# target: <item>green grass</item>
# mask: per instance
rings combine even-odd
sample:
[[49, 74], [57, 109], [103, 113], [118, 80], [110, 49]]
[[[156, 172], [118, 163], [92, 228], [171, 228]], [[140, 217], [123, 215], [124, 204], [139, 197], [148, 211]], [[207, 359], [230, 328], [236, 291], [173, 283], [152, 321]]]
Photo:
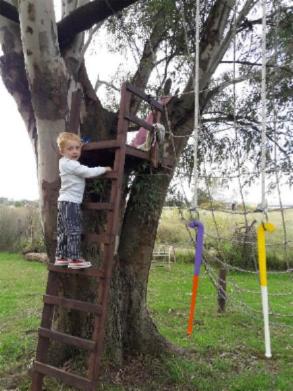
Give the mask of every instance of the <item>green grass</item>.
[[[154, 318], [159, 326], [159, 330], [170, 340], [176, 344], [183, 347], [196, 350], [192, 360], [173, 359], [179, 371], [184, 371], [183, 382], [194, 373], [195, 377], [191, 381], [195, 390], [211, 391], [216, 390], [253, 390], [264, 391], [291, 390], [293, 350], [292, 276], [288, 275], [270, 275], [269, 280], [271, 316], [271, 331], [273, 358], [269, 360], [264, 360], [264, 351], [261, 308], [258, 284], [256, 277], [250, 274], [236, 274], [230, 273], [228, 277], [228, 289], [229, 299], [226, 313], [220, 315], [217, 311], [216, 296], [215, 291], [207, 275], [203, 274], [200, 281], [196, 314], [196, 320], [192, 337], [186, 337], [186, 329], [191, 286], [192, 266], [181, 264], [174, 266], [171, 271], [157, 269], [151, 276], [149, 288], [149, 303]], [[284, 294], [284, 296], [274, 296], [275, 293]]]
[[[152, 315], [161, 333], [174, 344], [183, 348], [187, 348], [190, 353], [185, 356], [177, 355], [165, 357], [161, 360], [144, 360], [139, 368], [139, 358], [128, 371], [145, 371], [143, 380], [132, 375], [125, 380], [114, 384], [105, 380], [100, 389], [107, 391], [146, 391], [153, 390], [214, 391], [292, 391], [293, 336], [292, 285], [292, 276], [288, 274], [273, 274], [269, 276], [270, 307], [272, 311], [271, 320], [272, 359], [264, 359], [263, 327], [258, 283], [255, 275], [247, 273], [230, 273], [228, 277], [228, 293], [229, 297], [226, 314], [217, 314], [216, 291], [204, 271], [200, 280], [194, 330], [190, 338], [186, 334], [193, 266], [189, 264], [174, 264], [170, 270], [163, 268], [152, 268], [149, 282], [148, 303]], [[29, 377], [25, 374], [33, 359], [36, 346], [37, 328], [39, 324], [42, 305], [42, 297], [45, 287], [47, 273], [43, 264], [26, 262], [19, 255], [3, 253], [0, 256], [1, 272], [0, 283], [1, 290], [0, 301], [0, 379], [7, 379], [14, 375], [21, 374], [16, 383], [19, 391], [29, 391]], [[49, 381], [47, 391], [55, 391], [60, 389], [58, 385]], [[64, 386], [63, 391], [69, 389]]]
[[27, 357], [31, 357], [35, 349], [36, 341], [36, 332], [40, 319], [40, 313], [42, 306], [42, 297], [46, 280], [47, 273], [43, 265], [23, 260], [21, 256], [13, 254], [4, 253], [0, 253], [0, 263], [1, 267], [0, 280], [0, 379], [2, 373], [10, 369], [12, 365], [17, 367], [22, 366]]

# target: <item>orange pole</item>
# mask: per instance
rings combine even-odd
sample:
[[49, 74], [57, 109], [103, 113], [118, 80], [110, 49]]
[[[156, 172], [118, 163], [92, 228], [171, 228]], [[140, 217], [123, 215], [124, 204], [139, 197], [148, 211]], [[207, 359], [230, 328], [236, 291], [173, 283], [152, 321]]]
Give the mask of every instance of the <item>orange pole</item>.
[[192, 296], [191, 299], [190, 312], [189, 316], [187, 332], [189, 336], [190, 334], [191, 336], [193, 327], [193, 322], [195, 310], [197, 293], [199, 277], [198, 275], [194, 275], [193, 278]]

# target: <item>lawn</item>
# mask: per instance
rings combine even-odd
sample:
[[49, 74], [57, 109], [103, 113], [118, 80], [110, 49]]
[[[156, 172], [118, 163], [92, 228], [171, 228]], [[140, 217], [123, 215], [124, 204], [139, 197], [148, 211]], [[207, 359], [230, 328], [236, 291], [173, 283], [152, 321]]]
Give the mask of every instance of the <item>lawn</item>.
[[[184, 356], [177, 355], [165, 357], [160, 360], [147, 360], [142, 363], [145, 376], [136, 380], [132, 377], [122, 376], [103, 381], [99, 389], [109, 391], [148, 391], [155, 390], [210, 391], [291, 391], [293, 374], [293, 315], [292, 274], [269, 274], [269, 285], [271, 315], [272, 359], [264, 359], [263, 329], [258, 281], [254, 274], [246, 273], [230, 273], [228, 277], [228, 300], [226, 313], [221, 315], [217, 313], [216, 292], [207, 274], [203, 271], [200, 281], [194, 331], [191, 337], [186, 337], [186, 330], [193, 268], [192, 264], [177, 264], [172, 266], [171, 271], [163, 267], [152, 267], [149, 284], [148, 303], [152, 315], [156, 322], [161, 333], [177, 346], [187, 349], [191, 352]], [[32, 361], [36, 346], [37, 329], [39, 324], [42, 305], [42, 295], [45, 289], [47, 273], [44, 265], [37, 263], [24, 261], [20, 255], [3, 253], [0, 256], [1, 269], [0, 286], [0, 390], [8, 389], [7, 383], [13, 389], [21, 391], [29, 391], [29, 380], [26, 372]], [[54, 384], [46, 391], [68, 390], [68, 388]], [[131, 366], [124, 373], [131, 371]]]
[[40, 313], [42, 306], [42, 297], [46, 284], [47, 273], [44, 265], [37, 263], [24, 261], [22, 257], [16, 254], [0, 253], [1, 268], [0, 281], [0, 326], [0, 378], [3, 371], [11, 369], [11, 365], [17, 365], [22, 363], [24, 357], [31, 357], [35, 349], [35, 340], [36, 330], [39, 325], [40, 319]]
[[257, 279], [255, 275], [240, 273], [230, 273], [228, 277], [228, 292], [229, 298], [226, 314], [218, 314], [215, 290], [207, 274], [203, 273], [199, 286], [196, 320], [192, 336], [188, 338], [186, 332], [191, 285], [192, 265], [177, 264], [169, 271], [159, 268], [152, 273], [149, 289], [149, 306], [162, 334], [175, 343], [180, 346], [195, 350], [193, 360], [183, 360], [174, 359], [174, 365], [178, 366], [178, 371], [185, 375], [182, 379], [182, 390], [186, 389], [188, 375], [193, 386], [192, 390], [212, 391], [217, 390], [245, 390], [254, 391], [271, 390], [292, 390], [293, 331], [292, 290], [292, 277], [287, 274], [270, 275], [269, 281], [271, 316], [271, 330], [273, 358], [269, 360], [264, 358], [264, 349], [261, 306]]

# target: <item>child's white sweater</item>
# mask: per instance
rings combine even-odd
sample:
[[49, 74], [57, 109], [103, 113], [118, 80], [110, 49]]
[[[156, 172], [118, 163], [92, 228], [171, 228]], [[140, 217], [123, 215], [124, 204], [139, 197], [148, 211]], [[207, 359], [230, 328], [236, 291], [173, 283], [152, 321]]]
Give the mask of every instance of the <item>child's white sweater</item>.
[[85, 178], [89, 178], [99, 176], [106, 172], [106, 167], [93, 167], [91, 168], [80, 164], [78, 161], [69, 159], [65, 157], [62, 157], [59, 162], [59, 168], [61, 180], [61, 188], [60, 188], [58, 201], [67, 201], [80, 204], [82, 202], [85, 185]]

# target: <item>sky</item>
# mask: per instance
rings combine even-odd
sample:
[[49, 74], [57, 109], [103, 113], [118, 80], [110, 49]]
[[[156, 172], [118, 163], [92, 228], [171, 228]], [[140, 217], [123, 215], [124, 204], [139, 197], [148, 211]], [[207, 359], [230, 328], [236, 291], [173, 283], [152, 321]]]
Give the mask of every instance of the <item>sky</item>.
[[32, 147], [24, 124], [15, 104], [14, 100], [8, 92], [3, 84], [1, 77], [0, 80], [0, 97], [1, 117], [0, 146], [1, 144], [0, 165], [0, 197], [18, 200], [21, 199], [34, 200], [38, 198], [38, 190], [36, 168], [35, 160]]

